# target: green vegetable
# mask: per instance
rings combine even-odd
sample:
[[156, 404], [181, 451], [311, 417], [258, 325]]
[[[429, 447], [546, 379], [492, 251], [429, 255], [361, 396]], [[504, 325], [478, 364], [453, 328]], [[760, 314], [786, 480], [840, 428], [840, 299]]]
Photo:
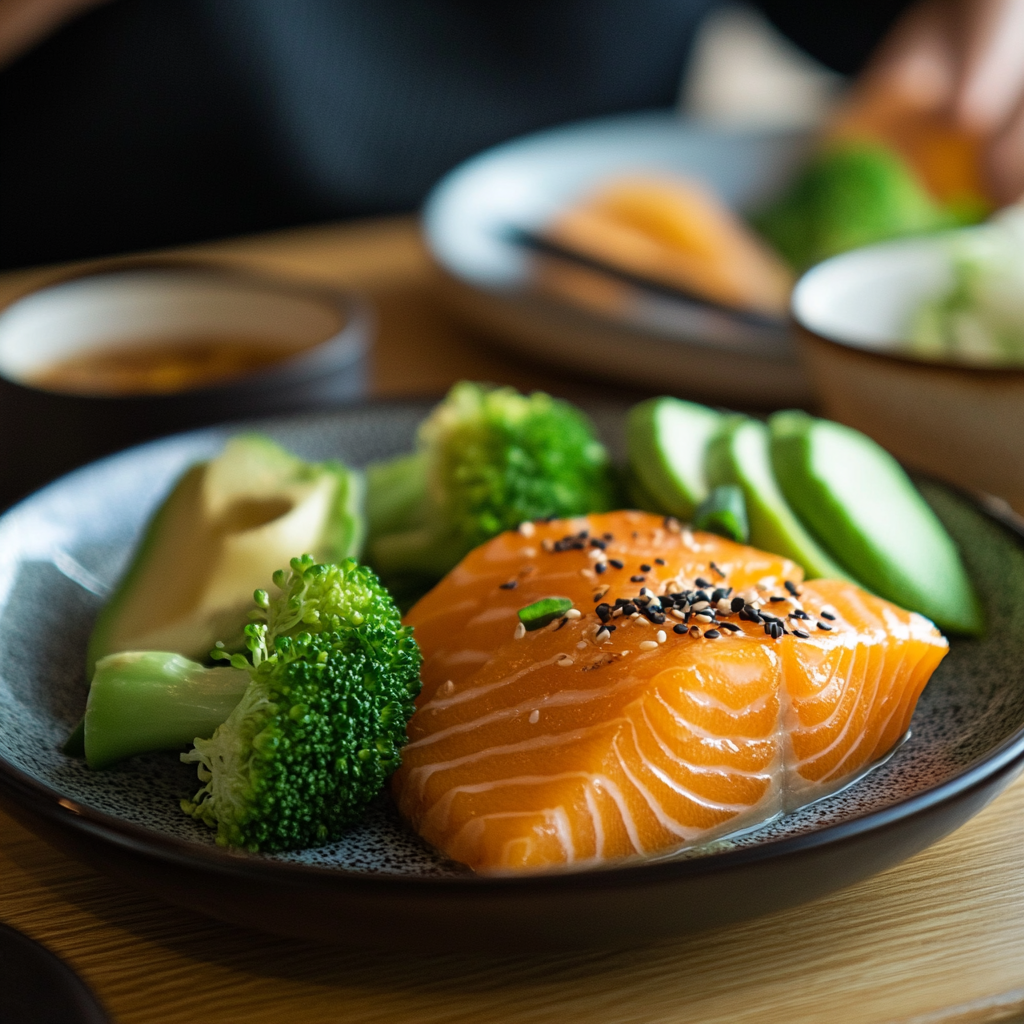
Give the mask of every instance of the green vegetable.
[[627, 423], [627, 443], [630, 472], [639, 485], [639, 496], [645, 509], [675, 516], [685, 522], [692, 518], [698, 505], [707, 498], [709, 490], [704, 465], [707, 445], [721, 424], [721, 415], [710, 408], [670, 397], [659, 397], [640, 403], [631, 409]]
[[273, 580], [282, 593], [272, 599], [262, 590], [255, 594], [261, 621], [245, 627], [248, 655], [216, 653], [251, 679], [239, 703], [209, 739], [198, 739], [183, 760], [197, 763], [202, 789], [181, 807], [188, 814], [217, 829], [217, 843], [273, 852], [335, 841], [359, 817], [400, 762], [400, 750], [407, 740], [406, 727], [419, 688], [420, 652], [395, 603], [371, 570], [349, 559], [338, 565], [320, 565], [305, 556], [292, 560], [289, 574], [279, 570]]
[[811, 417], [797, 410], [775, 414], [770, 420], [772, 461], [780, 486], [788, 501], [837, 560], [867, 588], [901, 606], [922, 613], [944, 629], [971, 634], [980, 633], [983, 624], [979, 603], [952, 539], [894, 458], [868, 437], [843, 425]]
[[136, 754], [150, 751], [182, 748], [192, 743], [197, 736], [210, 735], [229, 715], [241, 698], [250, 680], [247, 672], [228, 667], [205, 667], [180, 655], [166, 652], [125, 652], [106, 656], [97, 663], [90, 690], [84, 722], [84, 752], [90, 768], [102, 768]]
[[867, 244], [903, 236], [939, 230], [967, 222], [963, 216], [977, 217], [977, 211], [964, 212], [958, 208], [942, 208], [933, 201], [903, 159], [889, 148], [878, 143], [858, 142], [834, 146], [813, 156], [800, 175], [780, 198], [752, 219], [755, 226], [796, 270], [803, 270], [831, 256]]
[[220, 456], [187, 470], [153, 518], [122, 581], [100, 615], [89, 643], [87, 662], [90, 677], [97, 661], [105, 655], [126, 650], [173, 651], [194, 659], [203, 658], [218, 638], [234, 649], [240, 647], [253, 591], [297, 550], [312, 551], [319, 560], [334, 561], [359, 554], [363, 536], [361, 475], [336, 462], [307, 463], [261, 435], [249, 434], [231, 439]]
[[808, 578], [820, 577], [848, 579], [847, 575], [807, 531], [786, 501], [775, 480], [770, 457], [768, 428], [764, 423], [741, 416], [728, 417], [708, 449], [708, 478], [712, 485], [732, 484], [741, 488], [749, 521], [750, 543], [754, 546], [792, 559], [803, 566]]
[[740, 543], [746, 543], [749, 539], [749, 526], [743, 492], [738, 485], [721, 485], [714, 488], [708, 497], [697, 509], [693, 519], [693, 525], [698, 529], [714, 533]]
[[615, 481], [608, 457], [586, 416], [569, 404], [539, 392], [526, 397], [509, 388], [493, 388], [462, 381], [420, 426], [416, 453], [369, 467], [367, 509], [369, 532], [367, 560], [390, 586], [408, 594], [426, 589], [457, 564], [470, 550], [502, 531], [517, 527], [521, 522], [549, 516], [565, 517], [610, 509], [616, 505]]
[[561, 617], [572, 608], [573, 602], [569, 598], [556, 597], [549, 597], [535, 602], [519, 610], [517, 615], [527, 631], [533, 631], [541, 628]]

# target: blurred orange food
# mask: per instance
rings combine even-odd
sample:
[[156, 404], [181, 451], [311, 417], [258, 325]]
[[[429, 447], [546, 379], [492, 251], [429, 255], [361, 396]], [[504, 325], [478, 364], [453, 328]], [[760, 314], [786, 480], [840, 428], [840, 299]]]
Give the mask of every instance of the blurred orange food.
[[787, 313], [793, 275], [780, 258], [705, 187], [687, 179], [652, 176], [630, 176], [610, 181], [561, 214], [548, 227], [544, 233], [556, 243], [656, 282], [667, 284], [724, 305], [778, 315]]

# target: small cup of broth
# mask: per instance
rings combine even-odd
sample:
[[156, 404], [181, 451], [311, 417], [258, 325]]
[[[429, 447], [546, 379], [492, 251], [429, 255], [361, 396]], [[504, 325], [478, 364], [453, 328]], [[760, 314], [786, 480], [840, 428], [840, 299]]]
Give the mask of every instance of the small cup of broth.
[[130, 265], [64, 280], [21, 297], [0, 313], [0, 427], [4, 441], [0, 453], [0, 507], [69, 469], [125, 446], [160, 435], [215, 422], [323, 408], [364, 396], [370, 323], [366, 307], [350, 295], [212, 267], [176, 263]]

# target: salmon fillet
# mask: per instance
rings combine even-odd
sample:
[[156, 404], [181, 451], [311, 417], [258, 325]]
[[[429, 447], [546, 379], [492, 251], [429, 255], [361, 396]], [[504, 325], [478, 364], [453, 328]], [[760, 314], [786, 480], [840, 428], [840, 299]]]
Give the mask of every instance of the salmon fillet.
[[[905, 733], [918, 696], [948, 647], [932, 623], [839, 580], [802, 581], [802, 571], [794, 562], [641, 512], [618, 512], [522, 526], [474, 550], [407, 614], [423, 653], [423, 687], [393, 786], [400, 810], [424, 838], [448, 856], [484, 873], [596, 865], [614, 858], [662, 855], [755, 825], [840, 788], [891, 749]], [[552, 595], [572, 599], [573, 610], [540, 629], [523, 633], [517, 610]]]

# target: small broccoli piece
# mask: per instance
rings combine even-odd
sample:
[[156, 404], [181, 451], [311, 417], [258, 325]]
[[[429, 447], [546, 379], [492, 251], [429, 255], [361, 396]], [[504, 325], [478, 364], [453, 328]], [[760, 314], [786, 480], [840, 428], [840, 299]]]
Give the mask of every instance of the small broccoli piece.
[[803, 270], [833, 255], [874, 242], [951, 227], [963, 221], [954, 209], [941, 207], [931, 198], [904, 160], [888, 147], [877, 143], [853, 142], [832, 147], [815, 155], [786, 192], [770, 206], [753, 217], [753, 223], [795, 269]]
[[493, 388], [464, 381], [456, 385], [420, 427], [416, 453], [367, 468], [368, 561], [394, 589], [410, 592], [431, 586], [473, 548], [506, 529], [516, 528], [521, 522], [551, 516], [565, 517], [610, 509], [616, 505], [615, 478], [607, 455], [586, 415], [571, 405], [540, 392], [525, 396], [510, 388]]
[[202, 787], [192, 801], [181, 801], [184, 812], [217, 829], [217, 843], [270, 852], [318, 845], [338, 838], [362, 813], [400, 763], [400, 750], [407, 740], [406, 727], [419, 688], [420, 653], [409, 627], [403, 626], [395, 603], [371, 570], [350, 559], [338, 565], [319, 565], [309, 556], [292, 560], [290, 573], [278, 572], [273, 580], [283, 593], [273, 599], [260, 590], [255, 596], [263, 620], [246, 627], [248, 657], [219, 651], [214, 654], [252, 677], [240, 702], [209, 739], [199, 739], [182, 760], [197, 763]]

